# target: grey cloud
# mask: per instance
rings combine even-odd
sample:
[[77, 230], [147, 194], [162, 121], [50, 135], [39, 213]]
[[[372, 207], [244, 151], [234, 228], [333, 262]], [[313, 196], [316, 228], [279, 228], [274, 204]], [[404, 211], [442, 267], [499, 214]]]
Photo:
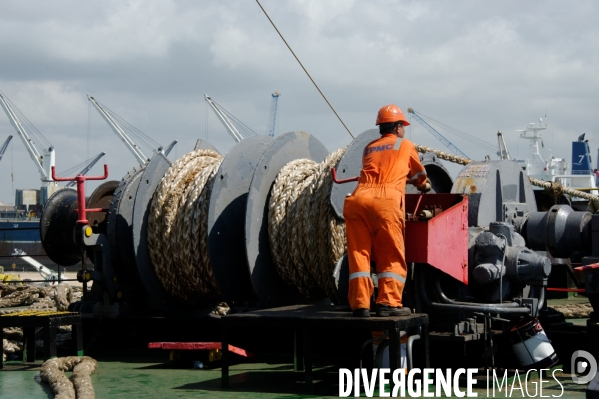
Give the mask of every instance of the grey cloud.
[[[231, 0], [180, 1], [174, 2], [112, 1], [62, 1], [3, 1], [0, 5], [0, 88], [56, 146], [61, 169], [80, 162], [87, 156], [87, 131], [91, 130], [89, 156], [105, 149], [112, 178], [119, 179], [136, 162], [93, 109], [88, 128], [87, 92], [163, 145], [179, 138], [178, 156], [191, 149], [196, 138], [207, 138], [224, 153], [234, 144], [212, 113], [206, 110], [202, 94], [207, 93], [259, 134], [265, 132], [272, 91], [281, 91], [278, 133], [301, 129], [316, 135], [331, 151], [347, 144], [351, 139], [253, 1]], [[599, 136], [594, 128], [599, 46], [599, 30], [595, 21], [599, 5], [592, 1], [560, 2], [400, 1], [260, 1], [354, 135], [372, 127], [377, 108], [392, 101], [405, 110], [409, 107], [494, 144], [497, 130], [503, 130], [512, 154], [526, 155], [526, 146], [514, 131], [548, 114], [547, 146], [552, 145], [555, 155], [569, 158], [570, 142], [586, 131], [592, 149], [599, 147]], [[12, 141], [14, 188], [37, 187], [40, 179], [20, 141]], [[464, 139], [439, 130], [467, 154], [481, 159], [488, 153]], [[442, 145], [414, 121], [410, 132], [414, 141], [444, 150]], [[0, 163], [0, 186], [11, 187], [9, 154]], [[7, 119], [0, 113], [0, 135], [15, 134]], [[2, 190], [0, 201], [13, 202], [12, 194]], [[36, 94], [36, 84], [45, 88], [44, 96]]]

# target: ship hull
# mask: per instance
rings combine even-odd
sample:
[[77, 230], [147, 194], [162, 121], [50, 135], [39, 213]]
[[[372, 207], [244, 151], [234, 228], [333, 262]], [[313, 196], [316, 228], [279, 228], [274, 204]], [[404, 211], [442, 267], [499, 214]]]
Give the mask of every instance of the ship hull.
[[39, 220], [35, 221], [11, 220], [0, 221], [0, 264], [6, 272], [20, 272], [34, 270], [32, 266], [21, 258], [14, 255], [15, 250], [21, 250], [45, 266], [56, 271], [58, 266], [47, 257], [42, 244], [39, 227]]

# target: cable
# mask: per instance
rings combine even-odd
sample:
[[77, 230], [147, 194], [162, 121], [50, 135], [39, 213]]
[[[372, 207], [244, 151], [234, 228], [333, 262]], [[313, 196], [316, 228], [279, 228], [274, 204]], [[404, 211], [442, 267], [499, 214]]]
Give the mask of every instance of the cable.
[[62, 173], [57, 174], [57, 176], [62, 177], [70, 176], [79, 174], [83, 168], [84, 169], [89, 163], [93, 159], [89, 158], [88, 159], [78, 164], [73, 166], [70, 168], [63, 171], [60, 172]]
[[88, 101], [88, 122], [87, 141], [87, 151], [86, 155], [89, 160], [89, 146], [90, 142], [91, 122], [91, 102]]
[[49, 148], [53, 147], [51, 143], [27, 118], [16, 106], [13, 102], [0, 91], [0, 93], [13, 110], [17, 118], [27, 133], [34, 142], [35, 144], [35, 141], [39, 142], [45, 146], [45, 148]]
[[[11, 146], [11, 194], [13, 198], [15, 198], [14, 181], [14, 146]], [[15, 205], [16, 207], [16, 202]]]
[[142, 144], [147, 148], [152, 151], [153, 151], [162, 146], [161, 144], [154, 140], [149, 136], [145, 134], [140, 130], [127, 121], [105, 106], [105, 105], [98, 102], [99, 105], [116, 121], [127, 134], [136, 138], [136, 141]]
[[450, 132], [460, 137], [468, 140], [474, 144], [478, 146], [487, 150], [493, 151], [497, 151], [497, 149], [494, 145], [483, 140], [475, 136], [469, 134], [465, 132], [461, 131], [446, 124], [436, 120], [419, 112], [418, 114], [423, 118], [433, 122], [433, 124], [437, 124], [438, 126], [442, 126]]
[[221, 111], [234, 123], [235, 127], [239, 132], [242, 136], [244, 138], [257, 135], [253, 130], [246, 125], [225, 109], [219, 104], [212, 100], [215, 106]]
[[208, 140], [208, 104], [207, 102], [203, 102], [205, 103], [205, 138], [207, 142]]
[[286, 45], [302, 68], [318, 91], [334, 113], [352, 138], [355, 138], [328, 100], [324, 94], [312, 78], [297, 56], [292, 49], [269, 16], [260, 3], [259, 0], [256, 1], [272, 25]]

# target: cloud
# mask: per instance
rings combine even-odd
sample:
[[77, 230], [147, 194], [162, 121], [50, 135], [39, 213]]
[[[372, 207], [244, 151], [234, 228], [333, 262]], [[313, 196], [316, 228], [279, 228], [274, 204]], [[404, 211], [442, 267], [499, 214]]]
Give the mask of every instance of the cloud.
[[[331, 152], [352, 140], [253, 0], [163, 1], [89, 1], [59, 0], [51, 2], [9, 1], [0, 2], [0, 50], [3, 56], [0, 88], [57, 149], [57, 164], [66, 169], [105, 149], [112, 179], [120, 179], [136, 161], [87, 101], [87, 92], [163, 146], [175, 139], [181, 140], [175, 151], [179, 156], [193, 148], [196, 138], [206, 138], [224, 153], [235, 144], [203, 101], [204, 92], [258, 133], [266, 132], [272, 91], [280, 91], [277, 133], [301, 129], [317, 136]], [[378, 107], [390, 103], [415, 110], [496, 145], [496, 130], [503, 130], [510, 152], [524, 156], [528, 150], [515, 131], [548, 114], [547, 142], [553, 142], [554, 154], [569, 159], [570, 142], [586, 131], [592, 150], [599, 145], [593, 117], [597, 102], [599, 31], [595, 19], [599, 6], [594, 1], [525, 3], [519, 1], [487, 2], [403, 1], [381, 0], [371, 1], [261, 0], [262, 4], [311, 75], [354, 135], [372, 127]], [[0, 166], [0, 201], [13, 202], [13, 194], [7, 187], [33, 188], [39, 186], [39, 175], [20, 141], [15, 139]], [[448, 131], [440, 132], [467, 154], [481, 159], [489, 152]], [[444, 146], [415, 121], [410, 132], [414, 141], [444, 150]], [[16, 134], [7, 119], [0, 116], [0, 133]], [[10, 181], [10, 169], [15, 175], [14, 183]]]

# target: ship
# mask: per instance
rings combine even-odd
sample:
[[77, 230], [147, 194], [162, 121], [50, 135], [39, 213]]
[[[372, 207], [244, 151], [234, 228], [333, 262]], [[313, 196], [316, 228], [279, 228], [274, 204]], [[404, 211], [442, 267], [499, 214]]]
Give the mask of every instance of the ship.
[[[599, 195], [596, 171], [592, 169], [592, 162], [589, 144], [584, 133], [572, 142], [571, 155], [571, 168], [565, 158], [559, 158], [549, 154], [545, 149], [541, 132], [548, 127], [542, 125], [543, 120], [539, 117], [539, 123], [529, 123], [525, 129], [519, 130], [521, 139], [529, 140], [529, 151], [528, 158], [515, 160], [529, 177], [557, 183], [564, 187], [588, 192], [594, 195]], [[563, 195], [557, 198], [557, 203], [570, 205], [576, 210], [585, 210], [589, 201], [575, 197], [569, 198]], [[548, 208], [556, 203], [556, 199], [550, 197], [540, 188], [535, 188], [535, 194], [538, 205], [542, 209]], [[500, 148], [500, 154], [503, 153]]]
[[19, 253], [26, 253], [33, 257], [39, 262], [50, 268], [55, 269], [56, 265], [47, 257], [42, 244], [39, 226], [40, 220], [35, 212], [31, 212], [27, 213], [23, 210], [15, 210], [14, 205], [8, 205], [0, 204], [0, 263], [6, 271], [14, 270], [19, 271], [25, 271], [32, 270], [31, 265], [22, 259]]
[[5, 220], [0, 220], [0, 254], [4, 255], [8, 253], [11, 255], [15, 248], [20, 249], [31, 254], [38, 254], [43, 251], [39, 229], [39, 219], [35, 220], [29, 220], [7, 219]]

